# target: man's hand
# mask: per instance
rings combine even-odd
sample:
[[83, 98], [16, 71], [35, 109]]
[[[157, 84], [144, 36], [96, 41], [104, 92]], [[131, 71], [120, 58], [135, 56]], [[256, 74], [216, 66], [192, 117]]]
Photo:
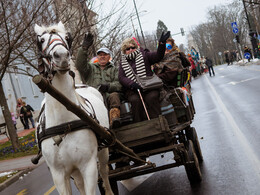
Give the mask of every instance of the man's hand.
[[93, 43], [94, 39], [94, 35], [92, 33], [88, 33], [88, 35], [86, 32], [83, 43], [82, 44], [82, 48], [85, 50], [89, 49], [89, 48]]
[[166, 41], [170, 36], [170, 31], [167, 31], [167, 32], [165, 35], [163, 31], [162, 34], [160, 38], [159, 42], [164, 43], [166, 43]]
[[101, 86], [100, 84], [98, 88], [99, 92], [104, 93], [108, 92], [108, 90], [110, 86], [109, 84], [101, 84]]

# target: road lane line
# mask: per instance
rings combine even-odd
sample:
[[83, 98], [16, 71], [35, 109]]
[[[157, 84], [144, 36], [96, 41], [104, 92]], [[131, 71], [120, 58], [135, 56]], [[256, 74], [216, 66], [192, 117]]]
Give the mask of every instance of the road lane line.
[[220, 97], [216, 91], [214, 87], [209, 80], [206, 75], [203, 76], [206, 78], [207, 82], [211, 89], [218, 103], [218, 104], [222, 110], [232, 127], [232, 129], [234, 133], [238, 139], [245, 149], [246, 150], [246, 154], [253, 162], [253, 166], [254, 168], [257, 172], [258, 177], [260, 177], [260, 162], [257, 156], [252, 149], [244, 135], [236, 123], [234, 119], [231, 114], [226, 107]]
[[16, 194], [17, 195], [24, 195], [28, 194], [27, 189], [23, 189], [23, 190]]
[[53, 192], [56, 188], [55, 185], [53, 186], [45, 193], [44, 194], [44, 195], [48, 195]]

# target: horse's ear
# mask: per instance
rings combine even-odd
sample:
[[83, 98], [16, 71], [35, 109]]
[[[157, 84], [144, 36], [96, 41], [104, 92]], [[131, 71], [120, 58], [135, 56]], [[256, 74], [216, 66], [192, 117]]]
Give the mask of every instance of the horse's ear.
[[66, 40], [68, 44], [69, 48], [70, 50], [72, 46], [73, 39], [71, 35], [71, 33], [67, 32], [66, 36]]
[[43, 28], [36, 24], [35, 23], [34, 29], [35, 33], [39, 35], [42, 34], [43, 30]]
[[64, 30], [62, 31], [66, 31], [64, 26], [62, 22], [61, 21], [58, 23], [58, 27], [62, 29]]

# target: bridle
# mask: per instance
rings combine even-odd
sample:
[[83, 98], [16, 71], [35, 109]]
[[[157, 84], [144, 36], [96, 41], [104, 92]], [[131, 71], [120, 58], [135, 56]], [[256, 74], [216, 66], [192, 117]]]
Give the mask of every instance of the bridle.
[[[50, 35], [48, 39], [48, 41], [44, 49], [42, 49], [42, 46], [41, 37], [49, 32], [45, 31], [40, 35], [37, 35], [38, 58], [38, 67], [40, 74], [44, 76], [46, 78], [51, 81], [56, 71], [52, 68], [57, 65], [53, 62], [51, 52], [54, 48], [60, 45], [64, 47], [65, 49], [69, 51], [69, 55], [71, 56], [71, 52], [72, 38], [70, 34], [71, 33], [67, 33], [65, 40], [54, 30], [49, 33]], [[53, 34], [54, 35], [58, 36], [58, 38], [53, 38]], [[52, 46], [52, 47], [50, 50], [49, 48]]]

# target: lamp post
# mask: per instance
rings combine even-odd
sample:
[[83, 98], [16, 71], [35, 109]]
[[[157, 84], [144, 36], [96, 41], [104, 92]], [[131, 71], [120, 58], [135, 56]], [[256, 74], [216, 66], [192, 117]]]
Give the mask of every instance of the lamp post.
[[143, 32], [140, 20], [136, 5], [135, 0], [133, 0], [134, 5], [136, 13], [140, 28], [143, 40], [145, 48], [146, 48], [146, 44]]

